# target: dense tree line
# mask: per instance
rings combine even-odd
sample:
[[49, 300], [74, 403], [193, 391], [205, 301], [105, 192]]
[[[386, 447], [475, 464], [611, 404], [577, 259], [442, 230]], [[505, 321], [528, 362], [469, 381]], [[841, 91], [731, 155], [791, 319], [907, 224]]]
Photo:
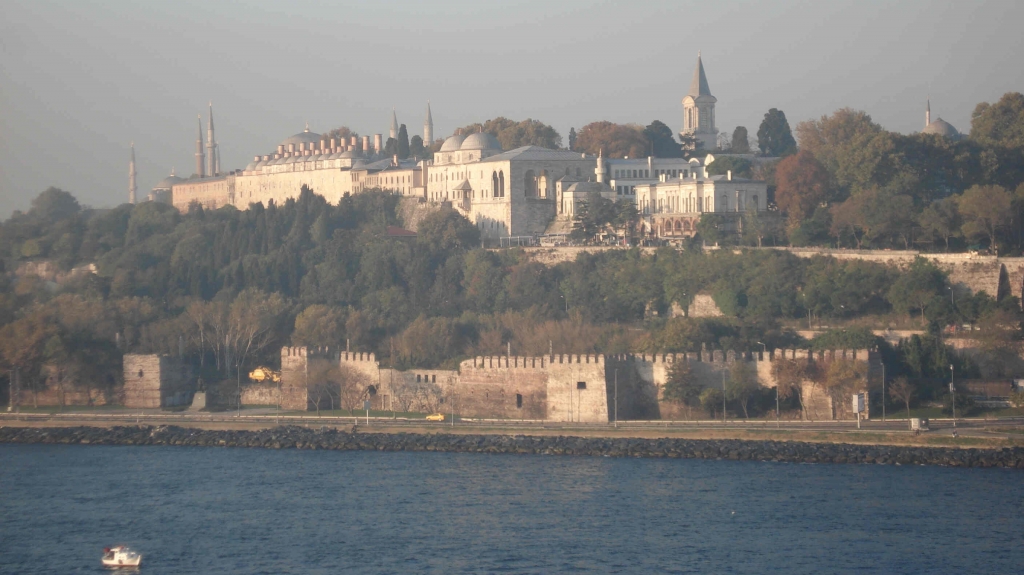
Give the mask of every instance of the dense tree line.
[[[50, 262], [69, 276], [54, 284], [29, 275], [4, 274], [0, 299], [0, 355], [6, 369], [18, 368], [28, 386], [42, 374], [57, 382], [73, 379], [109, 386], [118, 379], [122, 352], [154, 352], [191, 357], [207, 381], [238, 377], [257, 363], [275, 364], [279, 346], [293, 344], [375, 351], [384, 363], [402, 367], [454, 366], [462, 358], [478, 355], [555, 353], [683, 352], [706, 348], [746, 350], [807, 345], [789, 328], [805, 320], [813, 325], [870, 316], [909, 317], [935, 334], [948, 324], [1019, 325], [1013, 298], [997, 303], [984, 294], [960, 295], [952, 303], [947, 277], [922, 259], [904, 273], [868, 262], [797, 258], [786, 252], [679, 251], [665, 248], [647, 256], [634, 249], [582, 255], [575, 261], [547, 268], [514, 250], [481, 251], [478, 229], [454, 211], [439, 211], [422, 220], [416, 239], [387, 236], [388, 225], [399, 225], [396, 196], [380, 192], [360, 194], [331, 205], [310, 190], [278, 206], [254, 204], [245, 212], [229, 207], [211, 211], [195, 206], [184, 214], [159, 202], [122, 206], [108, 210], [82, 209], [69, 193], [51, 189], [39, 195], [27, 213], [17, 214], [0, 226], [0, 253], [8, 273], [28, 263]], [[709, 293], [727, 317], [704, 319], [679, 317], [697, 293]], [[1018, 330], [985, 329], [995, 357], [1009, 357]], [[933, 377], [944, 358], [911, 361], [920, 377]], [[600, 221], [635, 217], [609, 201], [595, 217]], [[876, 340], [830, 340], [827, 345], [870, 347]], [[70, 273], [74, 267], [95, 262], [98, 273]], [[931, 344], [920, 344], [909, 357], [926, 357]], [[985, 368], [995, 373], [1005, 364], [994, 360]]]

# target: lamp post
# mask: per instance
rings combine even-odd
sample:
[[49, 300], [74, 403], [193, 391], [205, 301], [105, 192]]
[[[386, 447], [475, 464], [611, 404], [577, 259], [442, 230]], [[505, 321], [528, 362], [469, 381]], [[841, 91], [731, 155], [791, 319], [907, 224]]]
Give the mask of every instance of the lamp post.
[[885, 389], [886, 378], [885, 373], [885, 365], [883, 361], [881, 365], [882, 367], [882, 421], [885, 422], [886, 420], [886, 415], [885, 404], [886, 400]]
[[953, 426], [953, 435], [956, 436], [956, 421], [955, 398], [955, 386], [954, 381], [955, 377], [954, 372], [954, 366], [950, 364], [951, 375], [950, 388], [951, 400], [952, 404]]
[[617, 368], [614, 371], [614, 413], [613, 417], [614, 425], [617, 429]]
[[726, 421], [726, 372], [724, 371], [722, 372], [723, 376], [722, 382], [723, 392], [723, 425]]

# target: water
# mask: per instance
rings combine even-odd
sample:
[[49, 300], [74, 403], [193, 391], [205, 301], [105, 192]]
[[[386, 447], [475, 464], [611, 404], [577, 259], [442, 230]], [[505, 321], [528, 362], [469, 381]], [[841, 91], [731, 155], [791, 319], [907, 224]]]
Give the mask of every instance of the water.
[[102, 573], [99, 562], [103, 546], [124, 542], [144, 553], [143, 574], [347, 573], [1019, 573], [1024, 560], [1024, 477], [1019, 471], [917, 467], [786, 464], [720, 461], [420, 453], [342, 452], [205, 448], [0, 445], [0, 573]]

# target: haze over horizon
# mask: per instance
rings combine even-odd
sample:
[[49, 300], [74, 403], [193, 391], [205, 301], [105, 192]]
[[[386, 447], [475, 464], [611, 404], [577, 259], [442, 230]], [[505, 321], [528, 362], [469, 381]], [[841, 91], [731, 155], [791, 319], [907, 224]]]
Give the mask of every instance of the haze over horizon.
[[497, 117], [534, 118], [554, 126], [566, 141], [569, 130], [599, 120], [646, 125], [657, 118], [677, 132], [697, 53], [701, 51], [712, 93], [718, 98], [716, 123], [724, 133], [744, 124], [753, 137], [767, 109], [783, 109], [792, 125], [847, 107], [864, 110], [887, 129], [910, 134], [923, 128], [925, 99], [931, 98], [933, 112], [967, 134], [972, 110], [979, 102], [995, 102], [1006, 92], [1024, 90], [1023, 42], [1017, 28], [1024, 19], [1024, 5], [1007, 2], [930, 3], [832, 2], [719, 3], [684, 2], [637, 4], [577, 1], [555, 3], [526, 0], [489, 4], [402, 1], [323, 6], [312, 2], [224, 4], [192, 1], [142, 3], [108, 0], [87, 3], [37, 0], [9, 2], [0, 25], [0, 216], [6, 218], [50, 185], [70, 191], [84, 204], [107, 208], [127, 200], [129, 145], [135, 141], [140, 198], [175, 167], [181, 177], [193, 172], [197, 114], [202, 114], [205, 132], [207, 102], [212, 100], [224, 171], [242, 167], [306, 125], [319, 133], [345, 124], [360, 134], [387, 133], [393, 106], [411, 135], [421, 134], [426, 102], [431, 101], [436, 137], [448, 136], [456, 127]]

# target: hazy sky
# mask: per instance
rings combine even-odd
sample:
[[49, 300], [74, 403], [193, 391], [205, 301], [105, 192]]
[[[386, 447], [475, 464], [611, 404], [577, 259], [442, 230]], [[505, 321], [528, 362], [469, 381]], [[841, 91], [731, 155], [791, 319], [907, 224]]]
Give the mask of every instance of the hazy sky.
[[34, 196], [50, 185], [73, 192], [83, 204], [104, 208], [126, 201], [129, 145], [136, 144], [140, 198], [174, 167], [182, 177], [193, 173], [197, 116], [212, 99], [224, 170], [244, 167], [254, 155], [272, 152], [279, 141], [303, 129], [306, 120], [317, 133], [345, 124], [361, 134], [387, 133], [392, 106], [411, 134], [421, 134], [426, 101], [431, 101], [436, 136], [448, 135], [455, 127], [494, 117], [534, 118], [553, 125], [566, 138], [569, 128], [600, 120], [646, 124], [658, 118], [677, 131], [681, 128], [681, 99], [688, 89], [698, 50], [702, 53], [721, 131], [745, 124], [753, 136], [767, 108], [782, 108], [792, 124], [847, 106], [865, 110], [886, 128], [907, 133], [923, 128], [924, 102], [930, 95], [933, 112], [966, 133], [974, 105], [1024, 88], [1023, 2], [716, 1], [620, 2], [530, 0], [472, 1], [259, 2], [74, 0], [2, 0], [0, 11], [0, 217], [27, 207]]

